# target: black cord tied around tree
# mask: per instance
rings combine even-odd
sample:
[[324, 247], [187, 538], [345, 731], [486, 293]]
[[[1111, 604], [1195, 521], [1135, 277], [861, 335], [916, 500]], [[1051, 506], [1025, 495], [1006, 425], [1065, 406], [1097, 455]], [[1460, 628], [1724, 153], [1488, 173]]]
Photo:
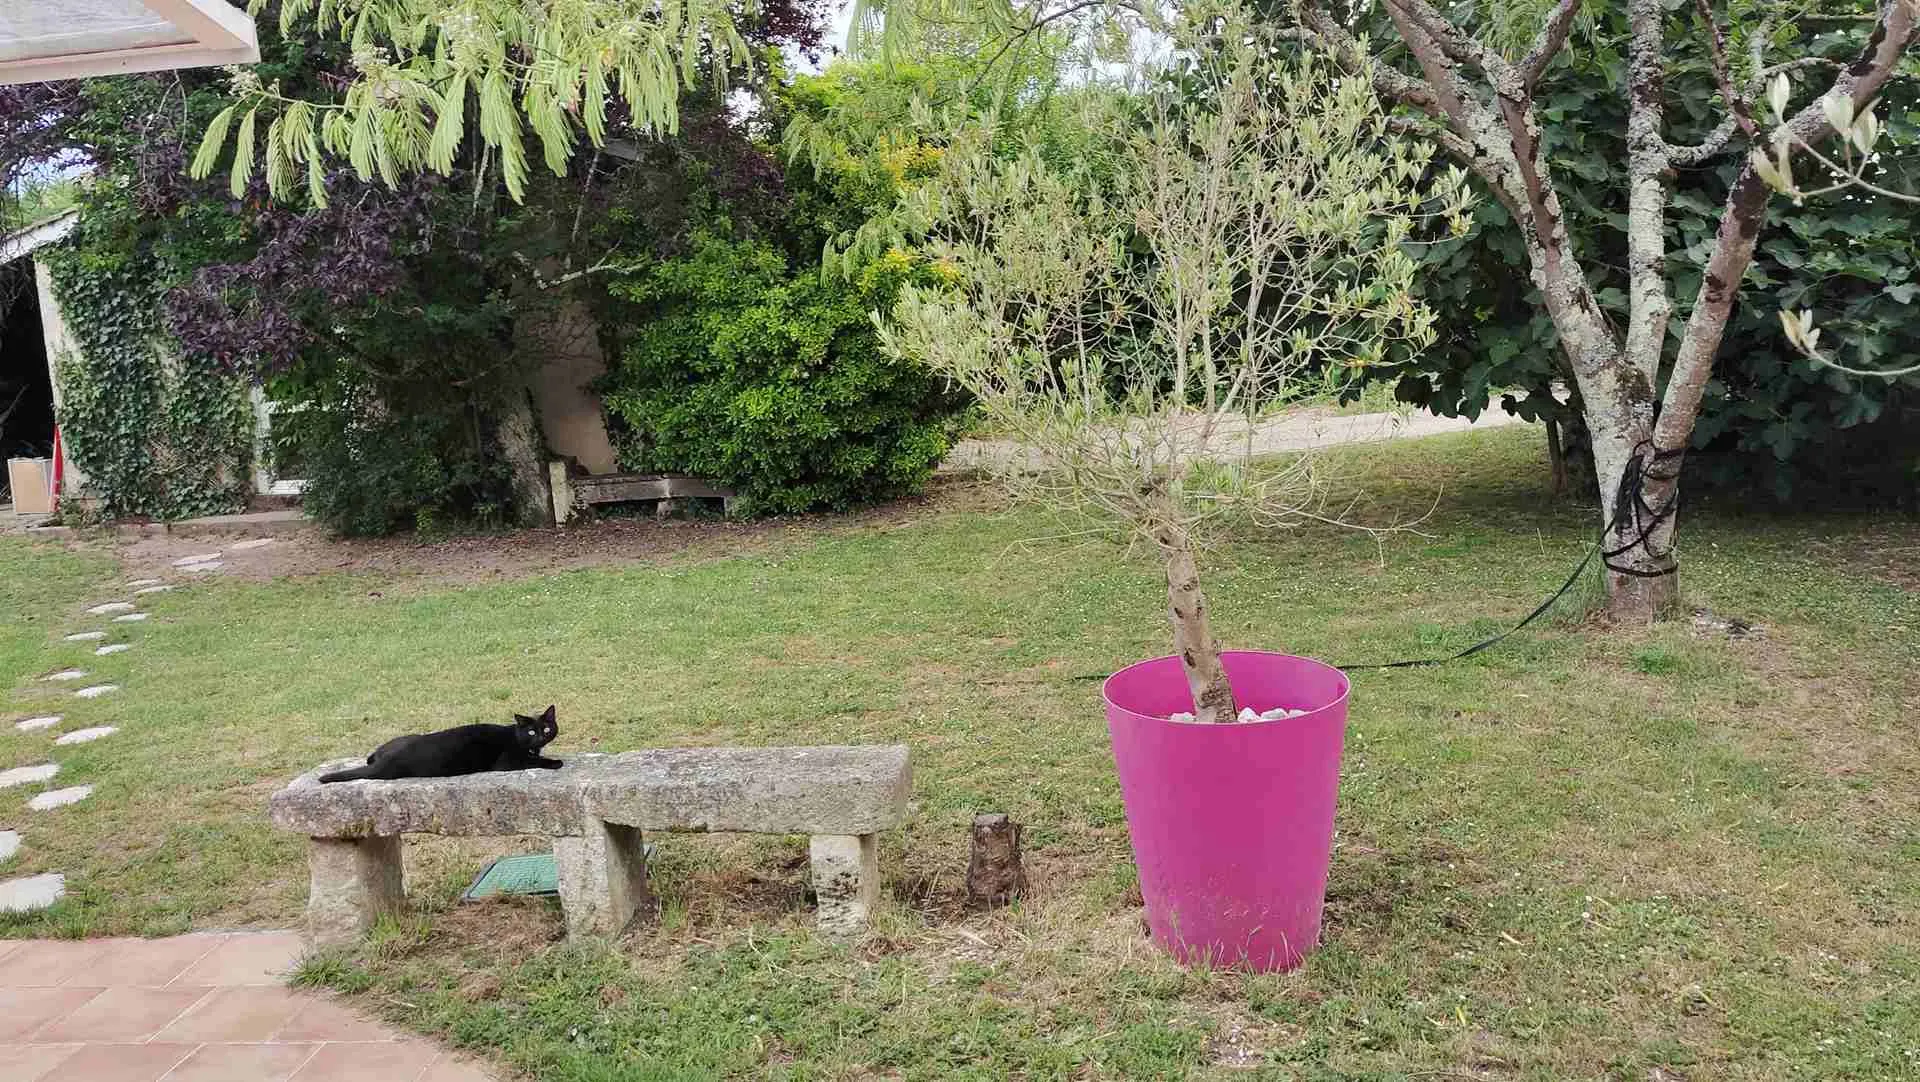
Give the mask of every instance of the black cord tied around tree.
[[[1447, 656], [1358, 665], [1335, 665], [1343, 671], [1392, 669], [1431, 666], [1463, 659], [1489, 648], [1530, 625], [1554, 606], [1578, 581], [1598, 551], [1607, 570], [1636, 577], [1653, 578], [1674, 574], [1678, 567], [1668, 558], [1672, 548], [1649, 554], [1665, 566], [1650, 571], [1617, 564], [1614, 559], [1648, 543], [1659, 526], [1677, 511], [1679, 496], [1677, 488], [1658, 509], [1648, 502], [1644, 486], [1648, 480], [1667, 482], [1678, 480], [1683, 449], [1661, 450], [1648, 439], [1636, 443], [1615, 494], [1612, 513], [1601, 529], [1597, 541], [1588, 547], [1580, 562], [1559, 588], [1518, 623], [1500, 633]], [[1630, 522], [1636, 531], [1633, 540], [1610, 550], [1605, 547], [1607, 539], [1623, 521]], [[1669, 472], [1654, 472], [1654, 467], [1662, 467], [1671, 462]]]
[[[1671, 548], [1648, 554], [1665, 566], [1650, 571], [1617, 564], [1614, 559], [1649, 543], [1655, 531], [1678, 510], [1678, 489], [1657, 509], [1649, 503], [1645, 490], [1646, 481], [1672, 482], [1679, 478], [1684, 448], [1661, 450], [1648, 439], [1636, 443], [1615, 493], [1612, 512], [1576, 567], [1559, 588], [1514, 626], [1451, 655], [1371, 664], [1335, 664], [1342, 671], [1397, 669], [1438, 665], [1467, 658], [1493, 646], [1533, 623], [1573, 588], [1598, 552], [1607, 570], [1640, 578], [1659, 578], [1676, 573], [1678, 567], [1669, 559]], [[1636, 533], [1632, 540], [1612, 549], [1606, 548], [1607, 539], [1624, 520], [1631, 523]], [[1090, 675], [1078, 679], [1105, 680], [1106, 676]], [[1655, 472], [1655, 467], [1667, 468], [1668, 472]]]

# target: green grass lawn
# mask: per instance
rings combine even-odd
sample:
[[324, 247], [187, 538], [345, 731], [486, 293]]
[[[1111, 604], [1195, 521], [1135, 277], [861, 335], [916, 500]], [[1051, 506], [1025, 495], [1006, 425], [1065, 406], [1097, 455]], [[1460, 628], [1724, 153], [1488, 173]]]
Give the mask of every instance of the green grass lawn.
[[[0, 918], [4, 935], [119, 934], [297, 922], [306, 888], [302, 843], [265, 826], [265, 797], [297, 771], [387, 737], [559, 703], [558, 754], [670, 744], [908, 742], [916, 782], [909, 826], [883, 843], [887, 901], [868, 938], [834, 946], [811, 935], [802, 839], [666, 838], [656, 858], [661, 917], [610, 952], [562, 947], [551, 904], [453, 905], [484, 857], [540, 843], [408, 840], [417, 918], [381, 928], [361, 951], [313, 960], [303, 975], [539, 1079], [1165, 1077], [1263, 1071], [1276, 1078], [1908, 1079], [1920, 1073], [1920, 597], [1877, 572], [1887, 551], [1913, 553], [1914, 525], [1887, 519], [1778, 519], [1691, 508], [1682, 524], [1689, 599], [1766, 627], [1755, 639], [1696, 633], [1688, 622], [1609, 632], [1566, 618], [1456, 666], [1356, 674], [1324, 947], [1294, 975], [1182, 972], [1145, 941], [1096, 683], [1087, 678], [1167, 649], [1159, 572], [1105, 541], [1064, 540], [1046, 519], [951, 499], [722, 555], [697, 549], [675, 558], [464, 586], [334, 573], [263, 583], [213, 580], [152, 598], [153, 621], [120, 632], [138, 647], [106, 659], [57, 640], [119, 574], [106, 557], [0, 538], [0, 660], [18, 680], [11, 714], [38, 713], [50, 693], [33, 676], [74, 661], [126, 686], [118, 696], [63, 704], [68, 727], [112, 722], [114, 738], [59, 751], [64, 780], [98, 786], [91, 801], [30, 819], [17, 789], [0, 798], [27, 841], [10, 874], [65, 871], [72, 896], [45, 916]], [[1538, 430], [1511, 429], [1351, 450], [1336, 461], [1376, 521], [1438, 509], [1414, 532], [1374, 539], [1319, 527], [1237, 537], [1210, 554], [1208, 587], [1224, 641], [1356, 662], [1456, 650], [1525, 613], [1567, 574], [1593, 524], [1592, 512], [1548, 500]], [[1027, 823], [1033, 896], [1008, 911], [972, 913], [959, 900], [971, 815], [1000, 809]], [[0, 726], [0, 767], [44, 760], [46, 735], [20, 735]]]

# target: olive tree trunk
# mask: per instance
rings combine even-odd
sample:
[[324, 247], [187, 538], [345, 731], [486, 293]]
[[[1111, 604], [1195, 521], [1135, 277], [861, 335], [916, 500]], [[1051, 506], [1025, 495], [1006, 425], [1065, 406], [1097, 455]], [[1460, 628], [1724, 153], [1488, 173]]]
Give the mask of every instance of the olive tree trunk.
[[1206, 600], [1202, 590], [1190, 533], [1183, 526], [1169, 525], [1155, 532], [1167, 575], [1168, 615], [1174, 642], [1194, 703], [1194, 716], [1196, 723], [1223, 723], [1236, 721], [1237, 706], [1221, 661], [1221, 647], [1210, 626]]

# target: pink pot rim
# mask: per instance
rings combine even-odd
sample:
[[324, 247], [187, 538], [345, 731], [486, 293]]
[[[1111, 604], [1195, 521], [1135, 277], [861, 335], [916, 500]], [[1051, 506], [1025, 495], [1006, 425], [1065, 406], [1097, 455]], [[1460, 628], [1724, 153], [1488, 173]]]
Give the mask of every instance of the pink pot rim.
[[[1340, 690], [1338, 695], [1324, 703], [1307, 709], [1305, 714], [1287, 718], [1264, 719], [1259, 721], [1230, 723], [1234, 729], [1243, 731], [1295, 722], [1346, 703], [1350, 698], [1352, 690], [1351, 680], [1342, 669], [1314, 658], [1277, 651], [1255, 650], [1223, 650], [1222, 659], [1238, 656], [1278, 659], [1301, 663], [1324, 670], [1338, 677]], [[1169, 654], [1137, 661], [1116, 671], [1102, 682], [1101, 692], [1103, 704], [1142, 721], [1153, 721], [1170, 726], [1211, 730], [1221, 728], [1214, 725], [1202, 726], [1189, 722], [1176, 722], [1167, 717], [1142, 713], [1112, 698], [1112, 689], [1114, 682], [1132, 671], [1146, 666], [1171, 662], [1178, 666], [1178, 655]]]

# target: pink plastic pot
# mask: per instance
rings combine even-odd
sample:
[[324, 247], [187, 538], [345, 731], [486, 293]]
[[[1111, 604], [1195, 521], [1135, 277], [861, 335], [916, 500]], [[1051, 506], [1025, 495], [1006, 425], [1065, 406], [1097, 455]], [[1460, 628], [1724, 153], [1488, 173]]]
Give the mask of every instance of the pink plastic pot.
[[1294, 968], [1317, 943], [1331, 852], [1337, 786], [1350, 683], [1338, 669], [1316, 661], [1275, 652], [1225, 652], [1224, 667], [1239, 704], [1259, 712], [1278, 707], [1309, 710], [1305, 715], [1275, 721], [1206, 725], [1166, 720], [1169, 715], [1194, 709], [1178, 657], [1164, 657], [1137, 663], [1111, 676], [1104, 686], [1109, 728], [1150, 929], [1155, 941], [1182, 961], [1271, 971]]

